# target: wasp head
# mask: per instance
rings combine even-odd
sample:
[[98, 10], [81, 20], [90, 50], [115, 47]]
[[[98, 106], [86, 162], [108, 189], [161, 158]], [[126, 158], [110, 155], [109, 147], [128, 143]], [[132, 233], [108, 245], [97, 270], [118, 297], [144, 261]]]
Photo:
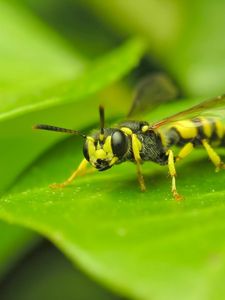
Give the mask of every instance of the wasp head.
[[79, 131], [74, 130], [50, 125], [42, 124], [35, 125], [34, 128], [37, 129], [47, 130], [60, 132], [64, 133], [68, 133], [81, 136], [85, 139], [83, 150], [84, 157], [91, 163], [91, 165], [100, 171], [106, 170], [110, 168], [116, 163], [121, 162], [129, 149], [129, 140], [126, 134], [122, 131], [118, 129], [104, 128], [104, 109], [101, 105], [99, 108], [100, 122], [100, 132], [92, 136], [87, 136]]
[[125, 133], [118, 129], [104, 129], [104, 133], [100, 132], [92, 137], [88, 136], [84, 144], [83, 151], [84, 156], [91, 164], [94, 167], [100, 171], [104, 171], [112, 167], [115, 163], [119, 163], [123, 158], [127, 152], [129, 147], [127, 146], [129, 145], [128, 138]]

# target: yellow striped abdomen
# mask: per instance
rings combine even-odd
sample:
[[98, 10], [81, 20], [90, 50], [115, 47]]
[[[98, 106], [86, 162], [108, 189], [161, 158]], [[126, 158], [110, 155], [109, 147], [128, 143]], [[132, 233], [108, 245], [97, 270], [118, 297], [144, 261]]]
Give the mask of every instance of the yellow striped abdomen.
[[225, 144], [225, 126], [220, 119], [203, 117], [193, 118], [194, 119], [183, 120], [175, 122], [168, 127], [164, 130], [160, 132], [164, 146], [169, 146], [176, 145], [181, 146], [187, 143], [187, 142], [191, 142], [195, 145], [200, 145], [202, 140], [206, 139], [212, 144], [216, 146], [221, 146], [219, 145]]

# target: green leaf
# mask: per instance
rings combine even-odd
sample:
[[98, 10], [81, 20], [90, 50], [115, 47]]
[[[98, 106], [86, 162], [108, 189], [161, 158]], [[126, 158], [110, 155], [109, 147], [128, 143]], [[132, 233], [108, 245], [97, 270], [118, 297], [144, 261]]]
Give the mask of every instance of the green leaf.
[[[224, 198], [225, 194], [223, 187], [225, 172], [215, 173], [214, 168], [208, 160], [206, 153], [202, 150], [197, 151], [177, 166], [177, 184], [179, 192], [185, 196], [184, 202], [177, 202], [172, 199], [170, 189], [171, 184], [167, 168], [148, 163], [144, 164], [144, 173], [148, 189], [146, 193], [141, 193], [137, 184], [135, 166], [127, 163], [115, 167], [106, 172], [98, 173], [77, 179], [73, 186], [60, 190], [52, 190], [48, 188], [48, 183], [62, 181], [74, 169], [73, 162], [81, 159], [81, 145], [69, 138], [47, 153], [29, 170], [24, 174], [11, 192], [0, 200], [0, 218], [4, 220], [30, 228], [44, 235], [56, 244], [72, 261], [105, 285], [121, 294], [140, 299], [149, 299], [153, 298], [157, 300], [172, 299], [198, 300], [209, 299], [224, 299], [225, 291], [223, 282], [225, 270], [225, 244], [224, 240], [225, 228], [224, 218], [225, 214]], [[178, 104], [166, 105], [153, 115], [156, 119], [161, 113], [168, 114], [182, 108], [185, 104], [189, 107], [190, 101]]]
[[76, 80], [72, 79], [58, 84], [45, 90], [37, 97], [29, 98], [30, 103], [26, 103], [26, 97], [22, 106], [16, 104], [16, 108], [8, 111], [3, 111], [0, 116], [0, 121], [12, 118], [13, 117], [17, 117], [26, 113], [46, 109], [57, 106], [69, 104], [83, 99], [95, 94], [121, 78], [137, 65], [144, 53], [146, 48], [144, 40], [134, 38], [134, 39], [128, 41], [110, 53], [93, 62]]
[[[142, 40], [132, 39], [117, 49], [93, 63], [77, 80], [70, 80], [47, 91], [40, 92], [38, 97], [33, 97], [32, 104], [23, 105], [5, 112], [0, 115], [0, 134], [2, 146], [0, 150], [0, 162], [2, 170], [1, 187], [3, 189], [12, 182], [25, 166], [31, 162], [35, 157], [52, 144], [63, 137], [62, 135], [52, 135], [51, 137], [38, 133], [34, 134], [32, 130], [32, 126], [37, 123], [42, 123], [63, 124], [63, 126], [74, 127], [75, 124], [77, 129], [92, 124], [97, 121], [98, 115], [96, 111], [100, 100], [94, 95], [119, 79], [137, 65], [144, 52], [145, 46]], [[111, 116], [121, 110], [124, 105], [117, 106], [120, 99], [115, 99], [114, 104], [110, 104], [111, 110]], [[110, 103], [107, 99], [103, 103]], [[74, 123], [75, 112], [77, 117]], [[84, 110], [87, 113], [83, 114]], [[15, 127], [17, 129], [15, 134]], [[11, 165], [10, 169], [7, 167]]]
[[[4, 191], [18, 175], [40, 152], [53, 143], [60, 137], [54, 136], [47, 138], [42, 135], [34, 134], [31, 129], [34, 123], [42, 122], [64, 122], [65, 126], [74, 126], [74, 112], [80, 114], [86, 106], [93, 107], [93, 111], [88, 113], [81, 119], [76, 122], [77, 127], [87, 125], [97, 119], [96, 104], [97, 99], [90, 98], [87, 103], [77, 109], [77, 102], [103, 88], [113, 81], [118, 79], [137, 63], [144, 49], [143, 43], [133, 40], [111, 54], [96, 62], [82, 76], [74, 85], [74, 81], [81, 72], [86, 64], [85, 60], [66, 44], [64, 40], [58, 36], [26, 9], [16, 3], [10, 3], [6, 1], [0, 1], [0, 63], [1, 67], [0, 80], [0, 138], [1, 144], [0, 157], [1, 173], [1, 190]], [[22, 256], [32, 246], [35, 236], [30, 231], [13, 226], [2, 224], [0, 228], [1, 235], [0, 268], [1, 275], [8, 270], [18, 258]], [[50, 105], [55, 107], [56, 103], [61, 107], [49, 110]], [[75, 104], [66, 105], [65, 102], [74, 102]], [[118, 63], [121, 58], [123, 64]], [[68, 118], [65, 123], [65, 114]]]
[[61, 38], [49, 28], [45, 25], [28, 10], [15, 2], [0, 0], [0, 63], [1, 67], [0, 80], [0, 112], [7, 112], [12, 109], [24, 105], [24, 98], [28, 93], [30, 97], [25, 101], [29, 104], [33, 102], [33, 97], [40, 93], [36, 90], [42, 89], [67, 79], [75, 78], [80, 73], [84, 66], [85, 60], [78, 54]]
[[0, 279], [15, 263], [17, 261], [26, 253], [30, 250], [37, 241], [37, 236], [31, 231], [21, 227], [17, 226], [10, 225], [4, 222], [0, 222], [0, 234], [1, 238], [0, 257]]
[[[34, 142], [32, 146], [31, 134], [31, 121], [35, 116], [30, 114], [28, 117], [18, 118], [19, 112], [24, 111], [24, 106], [30, 106], [39, 96], [42, 101], [45, 89], [50, 86], [55, 85], [63, 80], [74, 78], [81, 72], [84, 64], [80, 57], [59, 37], [37, 19], [27, 10], [17, 3], [2, 0], [0, 3], [0, 63], [1, 67], [0, 80], [0, 138], [1, 148], [0, 152], [1, 156], [0, 160], [1, 170], [0, 180], [1, 179], [0, 190], [5, 189], [26, 165], [32, 159], [39, 153], [38, 144]], [[13, 122], [8, 118], [14, 118]], [[37, 150], [32, 151], [32, 147]]]

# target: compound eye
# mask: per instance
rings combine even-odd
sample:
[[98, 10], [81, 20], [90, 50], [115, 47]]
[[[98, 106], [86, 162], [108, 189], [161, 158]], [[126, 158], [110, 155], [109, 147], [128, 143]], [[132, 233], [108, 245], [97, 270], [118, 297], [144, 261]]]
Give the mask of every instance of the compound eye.
[[121, 131], [117, 130], [112, 134], [112, 138], [111, 143], [114, 156], [115, 154], [118, 158], [122, 158], [127, 151], [128, 147], [128, 140], [125, 134]]
[[89, 159], [88, 148], [88, 144], [85, 140], [85, 142], [83, 146], [83, 154], [86, 160], [89, 161], [90, 157]]

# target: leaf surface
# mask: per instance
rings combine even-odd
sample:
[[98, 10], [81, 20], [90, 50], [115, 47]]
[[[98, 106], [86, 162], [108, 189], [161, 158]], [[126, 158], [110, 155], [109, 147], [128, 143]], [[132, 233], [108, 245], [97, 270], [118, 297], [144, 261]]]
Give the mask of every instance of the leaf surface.
[[[18, 102], [16, 107], [0, 114], [0, 134], [2, 146], [0, 150], [0, 162], [2, 169], [1, 188], [4, 189], [37, 155], [52, 144], [58, 139], [63, 138], [63, 135], [53, 135], [47, 138], [47, 136], [42, 134], [33, 134], [32, 125], [39, 123], [47, 123], [59, 125], [79, 129], [85, 126], [87, 127], [98, 119], [97, 108], [99, 104], [99, 99], [96, 94], [120, 79], [133, 68], [137, 65], [145, 50], [145, 45], [143, 41], [138, 39], [133, 39], [113, 51], [107, 55], [96, 61], [83, 73], [75, 80], [68, 80], [51, 88], [39, 91], [38, 97], [30, 95], [29, 103], [21, 105]], [[111, 116], [115, 115], [124, 106], [124, 102], [118, 107], [120, 99], [116, 99], [111, 107]], [[109, 103], [109, 100], [105, 99], [104, 104]], [[75, 123], [75, 115], [80, 117], [77, 118]], [[7, 168], [10, 164], [11, 168]]]
[[[35, 123], [48, 122], [54, 124], [61, 123], [65, 126], [72, 127], [76, 124], [77, 129], [82, 126], [87, 126], [97, 120], [97, 114], [98, 98], [93, 95], [114, 81], [118, 79], [136, 65], [144, 50], [144, 44], [140, 41], [134, 40], [100, 60], [100, 59], [90, 66], [86, 73], [82, 72], [87, 64], [87, 60], [82, 57], [59, 36], [44, 24], [29, 11], [19, 4], [6, 1], [0, 1], [0, 63], [1, 67], [0, 78], [0, 159], [1, 170], [0, 179], [0, 190], [2, 194], [8, 188], [22, 170], [41, 152], [63, 136], [58, 135], [46, 136], [32, 132], [32, 127]], [[0, 261], [0, 271], [2, 275], [15, 263], [18, 258], [25, 254], [32, 246], [36, 237], [29, 231], [22, 228], [1, 223], [0, 228], [1, 238]], [[74, 113], [80, 115], [88, 105], [90, 110], [74, 123]], [[77, 103], [92, 95], [85, 104], [80, 104], [77, 110]], [[74, 82], [82, 74], [82, 77]], [[55, 109], [56, 103], [59, 107]], [[119, 60], [123, 61], [122, 65]]]
[[[203, 150], [196, 151], [183, 162], [177, 165], [177, 183], [178, 189], [185, 197], [184, 202], [176, 202], [171, 198], [170, 189], [170, 180], [167, 175], [167, 168], [148, 163], [144, 164], [144, 173], [148, 189], [146, 193], [141, 193], [136, 181], [135, 166], [128, 163], [117, 166], [106, 172], [98, 173], [79, 178], [73, 185], [62, 190], [50, 190], [47, 185], [52, 182], [62, 181], [74, 169], [74, 162], [78, 162], [81, 158], [81, 145], [76, 143], [71, 138], [58, 145], [36, 162], [34, 166], [23, 175], [12, 190], [0, 200], [0, 215], [1, 219], [28, 227], [42, 234], [52, 241], [77, 264], [84, 270], [112, 289], [125, 295], [140, 299], [149, 299], [153, 298], [157, 300], [172, 299], [198, 300], [209, 299], [223, 299], [225, 294], [223, 282], [225, 270], [225, 242], [224, 238], [225, 230], [225, 207], [224, 203], [225, 195], [223, 184], [225, 177], [225, 172], [214, 173], [214, 169]], [[184, 104], [189, 105], [188, 101], [183, 103], [166, 105], [154, 114], [156, 118], [183, 108]]]

